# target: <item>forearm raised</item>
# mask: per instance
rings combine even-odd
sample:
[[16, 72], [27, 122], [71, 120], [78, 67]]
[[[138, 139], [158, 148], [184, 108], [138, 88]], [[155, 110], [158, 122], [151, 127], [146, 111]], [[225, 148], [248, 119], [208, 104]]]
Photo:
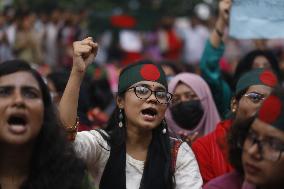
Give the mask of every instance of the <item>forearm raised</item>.
[[70, 72], [70, 77], [67, 84], [60, 102], [59, 105], [59, 110], [60, 118], [65, 128], [71, 127], [76, 124], [77, 112], [79, 95], [80, 91], [80, 87], [83, 80], [84, 74], [85, 73], [80, 73], [72, 69], [71, 74]]
[[223, 20], [219, 19], [218, 19], [215, 25], [215, 27], [210, 36], [210, 41], [213, 47], [218, 48], [220, 45], [223, 39], [223, 36], [225, 31], [226, 25]]
[[93, 61], [97, 53], [98, 48], [98, 44], [92, 41], [91, 36], [81, 41], [77, 41], [73, 43], [73, 64], [71, 73], [66, 87], [64, 91], [63, 95], [59, 104], [59, 112], [61, 121], [65, 128], [72, 128], [76, 123], [78, 103], [80, 88], [82, 82], [87, 68]]
[[232, 2], [231, 0], [221, 0], [219, 3], [219, 14], [217, 20], [215, 24], [214, 30], [212, 32], [210, 37], [210, 41], [213, 46], [213, 47], [218, 48], [223, 39], [223, 36], [226, 28], [228, 24], [229, 19], [229, 15]]

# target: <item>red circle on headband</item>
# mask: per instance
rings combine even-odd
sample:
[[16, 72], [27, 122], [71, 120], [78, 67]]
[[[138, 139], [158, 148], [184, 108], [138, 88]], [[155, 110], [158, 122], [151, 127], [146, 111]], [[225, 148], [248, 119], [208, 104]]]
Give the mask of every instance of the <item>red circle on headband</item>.
[[154, 81], [158, 80], [160, 77], [160, 73], [158, 68], [154, 65], [150, 64], [145, 64], [147, 65], [143, 65], [140, 71], [140, 73], [143, 79], [147, 80]]
[[265, 101], [264, 101], [259, 111], [259, 119], [267, 123], [272, 124], [275, 122], [281, 113], [282, 105], [281, 101], [278, 97], [270, 95]]
[[267, 70], [262, 73], [261, 74], [259, 77], [260, 81], [266, 85], [267, 85], [271, 87], [275, 87], [278, 81], [276, 76], [271, 71]]

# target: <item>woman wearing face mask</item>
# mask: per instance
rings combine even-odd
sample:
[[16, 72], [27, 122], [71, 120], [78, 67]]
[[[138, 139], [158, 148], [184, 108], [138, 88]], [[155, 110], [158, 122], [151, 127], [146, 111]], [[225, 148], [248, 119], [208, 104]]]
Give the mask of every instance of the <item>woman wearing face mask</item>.
[[238, 156], [234, 158], [235, 165], [238, 171], [231, 172], [210, 181], [203, 189], [225, 189], [229, 188], [234, 189], [253, 189], [257, 188], [261, 189], [280, 188], [284, 188], [284, 178], [283, 174], [284, 168], [284, 155], [283, 157], [284, 148], [284, 88], [277, 88], [264, 102], [257, 115], [257, 116], [244, 121], [241, 121], [234, 126], [241, 128], [244, 132], [239, 136], [235, 136], [237, 129], [232, 136], [238, 143], [238, 148], [233, 147], [229, 156]]
[[[189, 188], [196, 189], [200, 189], [202, 185], [202, 181], [194, 155], [187, 143], [174, 139], [170, 138], [165, 120], [165, 112], [172, 96], [167, 89], [167, 83], [165, 74], [160, 66], [155, 64], [150, 61], [139, 61], [124, 68], [121, 72], [119, 78], [118, 91], [116, 99], [116, 108], [111, 117], [105, 130], [94, 130], [82, 132], [78, 132], [74, 139], [74, 146], [76, 151], [86, 163], [97, 185], [101, 189], [153, 189], [184, 189]], [[74, 61], [71, 75], [60, 103], [60, 115], [67, 131], [72, 131], [76, 134], [76, 127], [72, 127], [76, 119], [77, 105], [81, 82], [87, 67], [92, 61], [95, 56], [97, 48], [97, 44], [92, 41], [92, 38], [88, 38], [74, 43]]]
[[215, 129], [216, 125], [220, 120], [217, 109], [215, 105], [209, 88], [205, 81], [199, 76], [195, 74], [187, 73], [180, 73], [171, 80], [169, 84], [169, 92], [173, 94], [173, 98], [172, 103], [166, 113], [166, 119], [170, 129], [176, 134], [181, 136], [185, 138], [188, 142], [194, 141], [196, 137], [205, 135], [209, 133]]
[[232, 124], [233, 120], [237, 119], [240, 120], [246, 119], [254, 116], [261, 105], [263, 101], [270, 93], [273, 87], [275, 87], [278, 83], [277, 77], [270, 70], [260, 69], [254, 69], [241, 77], [237, 84], [236, 93], [231, 102], [231, 109], [232, 113], [231, 118], [218, 123], [215, 130], [209, 134], [196, 140], [192, 145], [192, 149], [194, 150], [204, 182], [205, 183], [216, 177], [229, 172], [232, 170], [232, 167], [228, 160], [227, 136]]

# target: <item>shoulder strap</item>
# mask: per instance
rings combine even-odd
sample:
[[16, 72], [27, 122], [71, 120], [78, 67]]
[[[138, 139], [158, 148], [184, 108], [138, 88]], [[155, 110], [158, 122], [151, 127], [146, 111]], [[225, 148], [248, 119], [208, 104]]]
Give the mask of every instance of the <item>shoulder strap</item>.
[[[105, 130], [101, 129], [93, 129], [98, 132], [107, 143], [110, 147], [111, 146], [110, 141], [110, 136], [109, 135]], [[108, 150], [104, 147], [101, 145], [100, 144], [101, 147], [108, 151], [110, 150]]]
[[172, 169], [174, 172], [176, 168], [176, 164], [177, 156], [179, 148], [183, 142], [183, 141], [176, 139], [172, 139], [171, 142], [171, 149], [172, 163], [171, 161], [172, 165]]
[[96, 131], [101, 135], [103, 139], [107, 141], [110, 140], [110, 137], [107, 133], [107, 132], [102, 129], [93, 129]]

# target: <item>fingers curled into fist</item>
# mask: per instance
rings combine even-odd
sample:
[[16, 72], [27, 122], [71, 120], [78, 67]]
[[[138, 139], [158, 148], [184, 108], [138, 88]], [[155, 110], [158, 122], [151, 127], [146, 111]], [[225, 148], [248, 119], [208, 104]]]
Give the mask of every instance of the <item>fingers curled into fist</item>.
[[92, 55], [96, 56], [96, 55], [98, 48], [98, 44], [93, 41], [92, 37], [88, 37], [81, 41], [77, 41], [73, 43], [74, 53], [75, 56], [80, 56], [84, 59], [86, 59], [90, 56]]

